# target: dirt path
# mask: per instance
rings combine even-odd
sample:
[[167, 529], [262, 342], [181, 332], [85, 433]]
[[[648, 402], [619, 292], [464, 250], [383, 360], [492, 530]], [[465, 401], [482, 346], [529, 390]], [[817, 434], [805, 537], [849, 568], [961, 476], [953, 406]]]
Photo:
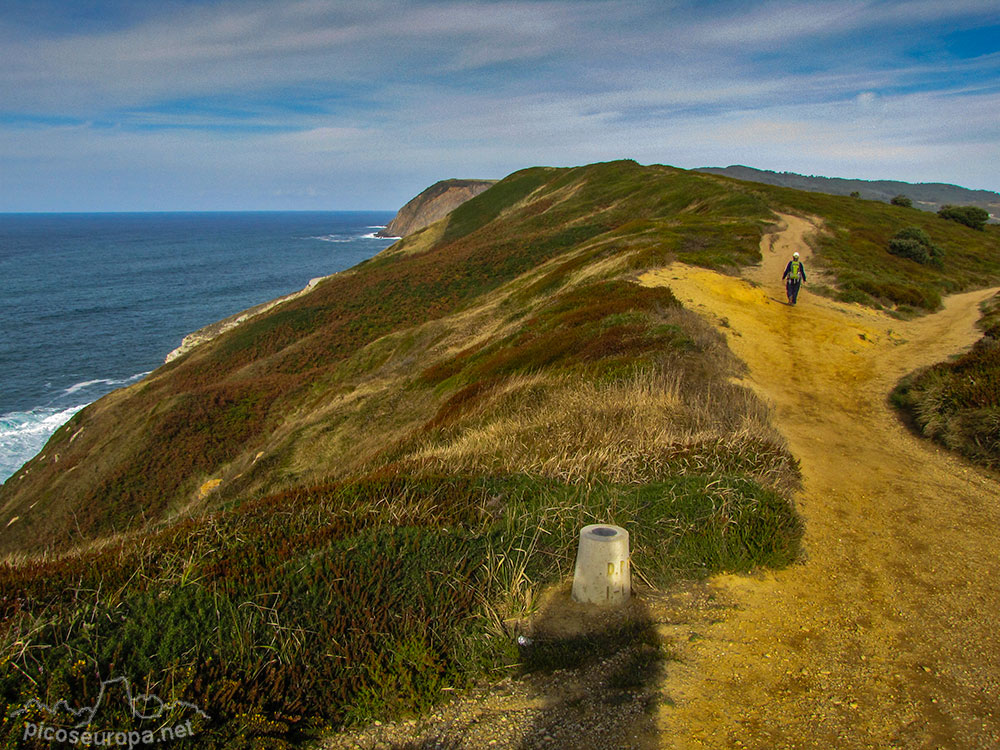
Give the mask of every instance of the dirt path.
[[764, 264], [747, 276], [761, 285], [679, 265], [644, 274], [642, 284], [670, 286], [686, 305], [720, 321], [732, 349], [751, 368], [747, 383], [772, 404], [776, 423], [802, 464], [804, 488], [797, 501], [806, 523], [804, 563], [758, 578], [718, 577], [710, 585], [733, 608], [683, 646], [682, 661], [670, 666], [663, 689], [672, 698], [659, 709], [662, 748], [1000, 748], [1000, 482], [908, 433], [886, 406], [886, 396], [900, 376], [920, 366], [944, 359], [974, 342], [978, 304], [996, 289], [949, 297], [942, 313], [904, 323], [877, 312], [812, 296], [806, 284], [796, 307], [786, 306], [780, 276], [793, 248], [799, 250], [813, 281], [809, 250], [803, 239], [814, 227], [804, 219], [787, 216], [785, 230], [763, 242]]

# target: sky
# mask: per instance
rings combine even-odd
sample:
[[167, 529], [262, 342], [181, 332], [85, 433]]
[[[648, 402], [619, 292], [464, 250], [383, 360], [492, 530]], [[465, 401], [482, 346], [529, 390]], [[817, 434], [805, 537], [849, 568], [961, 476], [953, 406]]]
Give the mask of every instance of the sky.
[[1000, 4], [995, 0], [838, 0], [754, 2], [750, 0], [547, 0], [382, 2], [378, 0], [4, 0], [0, 5], [0, 211], [289, 210], [396, 209], [429, 184], [445, 178], [499, 178], [529, 165], [569, 166], [622, 158], [687, 168], [741, 164], [763, 169], [850, 178], [937, 182], [1000, 191]]

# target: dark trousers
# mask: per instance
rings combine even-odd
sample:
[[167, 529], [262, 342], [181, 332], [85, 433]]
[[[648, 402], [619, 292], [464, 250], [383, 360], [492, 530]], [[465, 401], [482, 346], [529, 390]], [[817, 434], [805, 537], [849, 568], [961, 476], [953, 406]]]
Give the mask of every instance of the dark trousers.
[[801, 284], [801, 281], [797, 280], [788, 279], [786, 283], [786, 293], [791, 304], [796, 304], [797, 298]]

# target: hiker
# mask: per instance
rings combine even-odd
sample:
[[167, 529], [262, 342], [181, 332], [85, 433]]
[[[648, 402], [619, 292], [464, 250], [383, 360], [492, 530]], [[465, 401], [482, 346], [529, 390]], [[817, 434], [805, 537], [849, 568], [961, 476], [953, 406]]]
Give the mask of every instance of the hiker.
[[806, 282], [806, 276], [803, 263], [799, 259], [799, 253], [795, 252], [792, 259], [787, 265], [783, 275], [782, 279], [786, 280], [786, 291], [788, 302], [795, 306], [801, 283]]

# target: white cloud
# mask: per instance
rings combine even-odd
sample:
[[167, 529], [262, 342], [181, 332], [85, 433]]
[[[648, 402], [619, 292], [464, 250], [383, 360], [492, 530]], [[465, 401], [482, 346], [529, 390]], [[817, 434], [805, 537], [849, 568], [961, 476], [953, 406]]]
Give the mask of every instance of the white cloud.
[[970, 25], [985, 17], [997, 17], [996, 8], [981, 0], [957, 0], [946, 2], [935, 0], [905, 0], [894, 2], [872, 2], [868, 0], [823, 0], [819, 2], [802, 2], [798, 0], [777, 0], [761, 4], [749, 4], [722, 18], [714, 18], [692, 23], [684, 37], [696, 44], [708, 44], [720, 46], [743, 45], [748, 47], [783, 46], [821, 37], [854, 33], [867, 37], [874, 30], [885, 28], [896, 30], [947, 20]]
[[[305, 2], [225, 5], [174, 17], [158, 17], [135, 27], [93, 35], [21, 40], [8, 39], [0, 52], [0, 91], [7, 107], [20, 107], [43, 113], [56, 111], [95, 112], [100, 108], [134, 106], [151, 100], [200, 96], [215, 92], [266, 90], [270, 87], [322, 83], [370, 81], [374, 86], [387, 79], [463, 70], [546, 55], [566, 44], [575, 20], [573, 3], [488, 3], [466, 2], [413, 6], [379, 3], [352, 5], [309, 1]], [[607, 6], [595, 2], [585, 17]]]
[[[9, 116], [0, 125], [0, 210], [26, 207], [27, 202], [104, 200], [108, 207], [127, 207], [139, 199], [165, 207], [268, 208], [270, 200], [305, 201], [300, 207], [392, 207], [423, 179], [457, 176], [497, 177], [531, 163], [572, 164], [621, 156], [693, 166], [739, 162], [767, 168], [851, 176], [934, 179], [996, 189], [999, 99], [993, 88], [1000, 52], [960, 61], [942, 54], [915, 58], [882, 41], [883, 32], [907, 28], [928, 44], [937, 32], [924, 26], [948, 18], [948, 29], [970, 26], [992, 12], [981, 2], [869, 2], [840, 0], [719, 6], [654, 2], [437, 2], [407, 4], [297, 0], [288, 3], [242, 2], [158, 15], [133, 26], [99, 33], [16, 40], [0, 31], [0, 110]], [[37, 116], [79, 120], [79, 125], [45, 125]]]

